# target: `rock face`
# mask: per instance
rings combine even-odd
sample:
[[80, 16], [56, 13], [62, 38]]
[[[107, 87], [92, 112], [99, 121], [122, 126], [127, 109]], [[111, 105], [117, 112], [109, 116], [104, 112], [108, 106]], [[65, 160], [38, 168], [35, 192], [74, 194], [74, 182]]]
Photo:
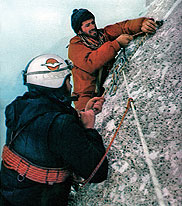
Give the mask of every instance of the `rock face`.
[[[109, 164], [110, 165], [108, 178], [104, 183], [88, 185], [76, 194], [74, 201], [70, 201], [70, 205], [75, 205], [82, 206], [86, 205], [113, 206], [131, 206], [135, 205], [140, 206], [150, 206], [165, 205], [180, 206], [182, 203], [182, 192], [181, 188], [182, 184], [182, 127], [182, 111], [181, 107], [182, 99], [182, 84], [181, 80], [182, 74], [181, 70], [182, 66], [181, 58], [182, 54], [182, 24], [181, 13], [182, 3], [179, 3], [168, 17], [161, 28], [153, 35], [148, 36], [143, 45], [141, 45], [124, 69], [129, 91], [127, 92], [122, 70], [120, 73], [117, 83], [118, 87], [115, 94], [107, 92], [105, 101], [102, 113], [97, 116], [97, 129], [103, 137], [106, 148], [107, 147], [121, 119], [125, 109], [129, 93], [134, 100], [136, 108], [136, 112], [143, 136], [145, 145], [142, 142], [136, 120], [131, 109], [128, 112], [115, 140], [114, 141], [108, 154]], [[161, 12], [164, 16], [172, 5], [171, 1], [158, 1], [159, 5], [155, 5], [156, 0], [151, 6], [148, 16], [158, 17], [161, 20]], [[130, 45], [126, 52], [128, 57], [142, 37], [139, 37], [134, 43]], [[107, 88], [112, 81], [112, 75], [111, 73], [105, 84]], [[122, 52], [116, 61], [116, 65], [121, 62]], [[146, 149], [149, 153], [146, 157]], [[169, 6], [163, 7], [164, 4]]]

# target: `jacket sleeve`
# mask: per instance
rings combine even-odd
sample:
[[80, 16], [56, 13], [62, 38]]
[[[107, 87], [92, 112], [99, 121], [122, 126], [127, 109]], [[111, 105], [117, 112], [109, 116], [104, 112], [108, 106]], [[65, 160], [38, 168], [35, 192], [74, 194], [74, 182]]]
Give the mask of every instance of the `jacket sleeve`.
[[129, 35], [135, 34], [141, 31], [142, 23], [148, 18], [143, 17], [141, 18], [133, 19], [120, 22], [117, 23], [112, 25], [109, 25], [104, 28], [104, 30], [109, 39], [111, 40], [115, 39], [122, 34], [131, 34]]
[[[95, 168], [105, 153], [105, 149], [103, 143], [102, 138], [99, 134], [95, 129], [84, 129], [73, 116], [69, 115], [60, 115], [55, 120], [52, 126], [50, 136], [50, 142], [49, 146], [51, 151], [55, 153], [69, 165], [74, 172], [76, 174], [86, 179], [88, 178]], [[108, 166], [108, 162], [106, 158], [99, 169], [95, 175], [90, 182], [99, 182], [103, 181], [107, 178]]]
[[93, 74], [105, 64], [116, 56], [118, 51], [120, 50], [120, 46], [116, 39], [119, 35], [124, 34], [133, 34], [137, 33], [141, 31], [141, 27], [143, 22], [146, 18], [137, 18], [139, 19], [128, 20], [111, 25], [107, 26], [104, 28], [104, 32], [108, 38], [109, 40], [96, 50], [93, 50], [87, 47], [80, 41], [79, 42], [79, 37], [76, 37], [71, 40], [70, 43], [68, 51], [68, 56], [74, 64], [75, 66], [80, 68], [91, 74]]
[[68, 56], [70, 60], [74, 63], [75, 66], [80, 68], [91, 74], [95, 73], [98, 70], [106, 63], [108, 62], [116, 56], [118, 51], [120, 50], [120, 46], [118, 42], [115, 40], [113, 41], [109, 41], [103, 44], [102, 46], [95, 50], [93, 50], [85, 46], [81, 41], [75, 42], [71, 42], [69, 46], [68, 52]]

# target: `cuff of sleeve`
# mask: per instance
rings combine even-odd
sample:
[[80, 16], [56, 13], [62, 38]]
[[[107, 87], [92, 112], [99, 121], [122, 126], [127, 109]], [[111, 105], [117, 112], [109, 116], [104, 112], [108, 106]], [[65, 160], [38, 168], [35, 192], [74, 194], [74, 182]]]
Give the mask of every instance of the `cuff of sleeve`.
[[121, 49], [120, 44], [116, 41], [118, 40], [114, 40], [113, 42], [112, 40], [112, 44], [114, 48], [117, 52]]

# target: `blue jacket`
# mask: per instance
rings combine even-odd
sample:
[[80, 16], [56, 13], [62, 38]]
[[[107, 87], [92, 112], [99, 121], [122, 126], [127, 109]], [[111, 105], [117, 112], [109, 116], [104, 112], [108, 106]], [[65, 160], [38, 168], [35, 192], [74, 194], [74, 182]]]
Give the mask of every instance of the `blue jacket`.
[[[58, 168], [66, 167], [77, 175], [87, 179], [99, 162], [105, 152], [101, 136], [99, 134], [95, 129], [85, 129], [79, 119], [76, 111], [67, 103], [61, 101], [53, 95], [43, 95], [45, 94], [27, 92], [21, 97], [17, 97], [6, 109], [6, 117], [7, 135], [6, 144], [9, 144], [12, 135], [26, 124], [27, 125], [11, 144], [11, 147], [19, 154], [38, 166]], [[1, 192], [3, 196], [15, 205], [26, 205], [36, 200], [36, 202], [45, 201], [45, 198], [52, 202], [57, 198], [61, 201], [63, 201], [61, 205], [66, 205], [71, 183], [71, 177], [66, 182], [49, 186], [45, 184], [42, 184], [26, 179], [22, 182], [17, 181], [17, 171], [9, 170], [2, 165], [1, 178]], [[104, 181], [107, 178], [108, 166], [107, 158], [90, 182], [96, 183]], [[54, 194], [49, 199], [49, 195], [43, 195], [46, 187], [53, 191]], [[56, 195], [58, 189], [60, 195]], [[44, 196], [42, 201], [42, 195]]]

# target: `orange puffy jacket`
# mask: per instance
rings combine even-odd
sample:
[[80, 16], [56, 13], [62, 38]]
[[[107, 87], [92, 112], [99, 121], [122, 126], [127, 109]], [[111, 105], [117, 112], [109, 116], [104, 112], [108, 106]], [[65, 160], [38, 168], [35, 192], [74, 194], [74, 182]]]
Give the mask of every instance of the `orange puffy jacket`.
[[[101, 69], [104, 65], [104, 70], [106, 73], [112, 68], [113, 64], [113, 60], [117, 54], [117, 53], [121, 48], [119, 44], [115, 39], [122, 34], [133, 34], [137, 33], [141, 31], [141, 27], [143, 22], [146, 18], [137, 18], [139, 19], [128, 20], [111, 25], [106, 26], [103, 30], [104, 34], [105, 34], [108, 41], [106, 42], [97, 49], [93, 50], [87, 47], [78, 36], [73, 37], [70, 41], [68, 52], [68, 58], [72, 61], [74, 66], [72, 70], [73, 80], [73, 84], [74, 88], [73, 95], [79, 95], [79, 100], [74, 102], [75, 106], [75, 109], [80, 110], [84, 110], [87, 101], [98, 94], [95, 94], [96, 82], [96, 78], [98, 74], [99, 69]], [[110, 64], [107, 63], [110, 62]]]

